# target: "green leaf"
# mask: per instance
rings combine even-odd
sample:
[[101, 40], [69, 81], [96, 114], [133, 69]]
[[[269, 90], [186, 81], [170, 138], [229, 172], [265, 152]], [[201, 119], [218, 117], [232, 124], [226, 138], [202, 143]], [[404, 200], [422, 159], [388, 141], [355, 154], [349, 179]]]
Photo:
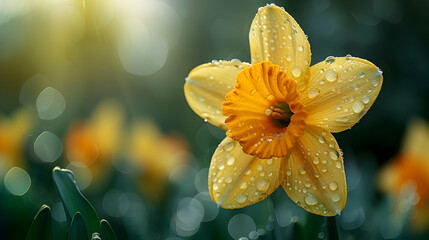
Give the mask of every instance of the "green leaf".
[[75, 215], [78, 211], [80, 213], [84, 221], [86, 228], [88, 232], [88, 237], [91, 238], [91, 234], [95, 232], [99, 232], [100, 228], [100, 221], [98, 216], [94, 209], [87, 199], [82, 195], [78, 188], [74, 179], [73, 173], [69, 170], [56, 167], [53, 170], [53, 178], [57, 188], [59, 192], [64, 206], [68, 221], [70, 222], [71, 217]]
[[85, 225], [85, 222], [82, 216], [78, 211], [74, 216], [72, 221], [71, 224], [69, 234], [69, 240], [79, 240], [88, 239], [88, 233], [87, 229]]
[[340, 240], [340, 237], [338, 223], [336, 220], [336, 216], [332, 217], [326, 217], [327, 233], [327, 239], [332, 240]]
[[113, 230], [107, 220], [103, 219], [102, 219], [100, 223], [100, 232], [102, 240], [116, 240], [116, 236]]
[[45, 205], [42, 205], [41, 207], [34, 218], [34, 219], [28, 231], [26, 239], [28, 240], [47, 239], [51, 239], [51, 220], [52, 222], [51, 214], [49, 206]]

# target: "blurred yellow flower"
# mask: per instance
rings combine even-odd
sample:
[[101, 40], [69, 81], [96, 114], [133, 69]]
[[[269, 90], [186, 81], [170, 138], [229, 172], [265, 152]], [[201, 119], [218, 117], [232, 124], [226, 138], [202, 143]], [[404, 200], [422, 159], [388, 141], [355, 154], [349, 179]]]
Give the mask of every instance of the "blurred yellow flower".
[[132, 164], [140, 170], [140, 175], [139, 182], [144, 193], [153, 200], [157, 201], [161, 199], [164, 195], [166, 187], [170, 175], [172, 171], [188, 163], [188, 147], [186, 142], [178, 136], [170, 135], [163, 135], [155, 123], [147, 119], [143, 120], [138, 120], [133, 123], [130, 129], [129, 150], [130, 157]]
[[348, 56], [335, 58], [331, 57], [324, 61], [310, 67], [311, 55], [309, 43], [305, 34], [296, 21], [281, 8], [271, 4], [259, 9], [252, 23], [249, 35], [252, 65], [238, 60], [226, 61], [217, 61], [199, 66], [192, 70], [187, 79], [184, 89], [186, 98], [191, 108], [205, 120], [227, 131], [227, 136], [218, 147], [213, 156], [209, 172], [209, 190], [214, 201], [224, 208], [239, 208], [255, 203], [264, 199], [281, 185], [292, 200], [308, 211], [320, 215], [330, 216], [338, 214], [345, 206], [347, 193], [342, 154], [335, 139], [330, 132], [340, 132], [350, 128], [366, 113], [377, 97], [382, 85], [382, 74], [378, 67], [363, 59]]
[[400, 210], [403, 201], [408, 201], [410, 196], [400, 196], [403, 191], [409, 192], [406, 188], [415, 188], [414, 201], [417, 201], [412, 217], [413, 227], [417, 229], [423, 229], [429, 226], [429, 152], [428, 148], [429, 144], [429, 125], [421, 120], [415, 120], [409, 125], [401, 151], [397, 157], [396, 157], [381, 170], [379, 177], [379, 185], [382, 190], [395, 196], [396, 202], [396, 210]]
[[10, 118], [0, 115], [0, 175], [4, 174], [13, 167], [19, 167], [23, 168], [25, 164], [22, 153], [23, 153], [23, 146], [27, 135], [33, 125], [34, 121], [34, 115], [29, 111], [23, 108], [15, 111]]
[[111, 101], [107, 101], [100, 104], [87, 122], [76, 123], [70, 127], [65, 138], [65, 150], [68, 161], [72, 163], [77, 162], [85, 165], [90, 170], [94, 185], [105, 179], [112, 164], [112, 159], [115, 154], [120, 148], [120, 140], [123, 129], [123, 118], [124, 114], [122, 108], [115, 102]]

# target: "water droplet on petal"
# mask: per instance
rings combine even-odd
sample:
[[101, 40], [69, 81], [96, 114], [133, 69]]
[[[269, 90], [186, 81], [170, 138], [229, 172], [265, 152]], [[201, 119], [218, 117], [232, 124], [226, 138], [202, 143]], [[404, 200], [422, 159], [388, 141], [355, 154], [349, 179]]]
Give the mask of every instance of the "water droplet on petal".
[[336, 163], [335, 162], [336, 168], [341, 169], [342, 165], [343, 164], [339, 161], [338, 161]]
[[292, 76], [296, 78], [300, 77], [302, 72], [300, 67], [298, 66], [294, 66], [292, 69]]
[[314, 157], [313, 162], [315, 164], [319, 164], [319, 162], [320, 162], [318, 157]]
[[258, 190], [262, 192], [266, 192], [270, 185], [270, 183], [265, 180], [261, 180], [263, 181], [260, 181], [257, 187]]
[[338, 75], [336, 71], [332, 69], [331, 69], [327, 71], [325, 76], [326, 78], [329, 82], [333, 82], [337, 79]]
[[359, 72], [359, 77], [364, 77], [366, 75], [362, 72]]
[[373, 79], [372, 84], [374, 87], [378, 86], [380, 81], [378, 80], [380, 79], [377, 78]]
[[256, 93], [256, 89], [252, 89], [250, 92], [250, 96], [251, 94], [252, 96]]
[[329, 189], [332, 191], [333, 191], [337, 190], [338, 186], [339, 185], [335, 182], [331, 182], [329, 185]]
[[269, 101], [274, 101], [275, 99], [275, 97], [271, 94], [269, 95], [265, 98]]
[[332, 201], [337, 202], [341, 199], [341, 196], [340, 195], [335, 193], [334, 195], [333, 193], [332, 197], [331, 195]]
[[227, 183], [231, 183], [232, 181], [232, 177], [231, 176], [227, 176], [225, 179], [226, 184]]
[[298, 51], [302, 52], [303, 51], [303, 47], [302, 46], [298, 46], [297, 50], [298, 48]]
[[242, 194], [239, 194], [237, 197], [236, 202], [237, 200], [237, 203], [241, 204], [245, 202], [247, 200], [247, 196]]
[[319, 95], [320, 94], [320, 90], [316, 88], [313, 88], [309, 90], [307, 95], [308, 95], [309, 98], [313, 98]]
[[303, 175], [304, 174], [306, 173], [306, 170], [303, 168], [302, 167], [299, 171], [299, 173]]
[[329, 154], [332, 160], [337, 160], [339, 157], [339, 153], [335, 150], [331, 150]]
[[219, 171], [220, 170], [223, 170], [224, 168], [224, 164], [222, 163], [221, 162], [218, 166]]
[[241, 182], [239, 188], [243, 190], [245, 190], [247, 187], [247, 183], [245, 182]]
[[363, 103], [367, 104], [369, 102], [370, 98], [367, 96], [366, 96], [362, 97], [362, 99]]
[[364, 104], [360, 101], [357, 101], [353, 103], [352, 108], [355, 113], [357, 113], [361, 112], [364, 108]]
[[233, 165], [235, 161], [235, 157], [231, 156], [232, 157], [228, 158], [227, 163], [227, 165]]
[[318, 202], [316, 198], [314, 196], [310, 195], [306, 195], [305, 199], [304, 199], [306, 204], [313, 206], [317, 204]]
[[320, 143], [324, 143], [325, 142], [325, 138], [323, 136], [319, 136], [318, 139]]

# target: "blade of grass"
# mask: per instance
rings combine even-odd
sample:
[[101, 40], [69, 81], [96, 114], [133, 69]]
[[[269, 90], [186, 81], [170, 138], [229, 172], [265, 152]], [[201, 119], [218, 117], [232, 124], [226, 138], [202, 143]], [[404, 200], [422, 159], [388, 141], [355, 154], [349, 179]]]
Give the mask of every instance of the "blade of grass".
[[27, 234], [26, 240], [49, 239], [51, 239], [52, 235], [51, 234], [51, 220], [52, 222], [51, 214], [49, 206], [45, 205], [42, 205], [41, 207], [34, 218], [34, 219], [31, 225]]
[[326, 217], [327, 233], [327, 239], [330, 240], [340, 240], [340, 237], [338, 223], [336, 219], [336, 216], [332, 217]]
[[74, 217], [77, 212], [80, 212], [86, 226], [88, 233], [88, 238], [91, 238], [92, 233], [99, 232], [100, 228], [100, 221], [97, 214], [92, 206], [86, 198], [82, 195], [77, 186], [74, 180], [73, 173], [66, 169], [61, 169], [57, 166], [53, 171], [53, 178], [63, 203], [68, 221], [71, 222], [71, 218]]

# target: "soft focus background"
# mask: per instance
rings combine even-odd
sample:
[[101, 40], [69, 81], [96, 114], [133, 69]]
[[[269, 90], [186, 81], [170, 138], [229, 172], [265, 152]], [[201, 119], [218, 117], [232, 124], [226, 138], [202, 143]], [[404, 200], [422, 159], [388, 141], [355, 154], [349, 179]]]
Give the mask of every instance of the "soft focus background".
[[[79, 187], [101, 217], [109, 221], [119, 239], [283, 239], [299, 226], [308, 226], [311, 221], [323, 219], [309, 214], [292, 203], [281, 188], [266, 200], [252, 206], [237, 210], [220, 210], [208, 195], [207, 178], [211, 155], [226, 133], [201, 120], [187, 105], [183, 92], [184, 79], [192, 68], [209, 61], [238, 59], [250, 62], [248, 35], [251, 22], [258, 8], [265, 5], [266, 1], [136, 0], [0, 0], [0, 239], [23, 239], [37, 211], [43, 203], [50, 205], [54, 220], [61, 223], [67, 220], [52, 179], [52, 169], [57, 166], [73, 170]], [[429, 0], [308, 0], [304, 1], [274, 1], [294, 17], [308, 36], [311, 46], [313, 64], [332, 56], [352, 55], [367, 59], [383, 70], [384, 82], [380, 95], [365, 117], [353, 129], [334, 135], [343, 151], [349, 192], [347, 204], [338, 221], [343, 239], [378, 239], [415, 238], [426, 239], [429, 235], [429, 211], [418, 210], [419, 206], [428, 206], [429, 199], [422, 195], [421, 188], [429, 187], [429, 175], [421, 174], [419, 179], [412, 179], [390, 191], [382, 191], [380, 172], [400, 155], [408, 156], [404, 145], [407, 125], [414, 119], [429, 121], [429, 81], [427, 71], [429, 64]], [[324, 226], [320, 224], [308, 239], [323, 239], [327, 236]], [[429, 172], [428, 164], [416, 164], [415, 168], [406, 166], [410, 176], [424, 168]], [[422, 159], [429, 156], [428, 146], [423, 146]], [[416, 211], [421, 211], [419, 219], [413, 216]]]

